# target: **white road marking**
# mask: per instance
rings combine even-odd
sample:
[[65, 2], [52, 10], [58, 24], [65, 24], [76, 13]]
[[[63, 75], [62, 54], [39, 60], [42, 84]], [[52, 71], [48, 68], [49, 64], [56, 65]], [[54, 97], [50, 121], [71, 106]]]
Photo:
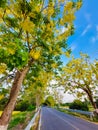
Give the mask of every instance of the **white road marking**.
[[56, 114], [52, 112], [52, 111], [48, 109], [48, 111], [49, 111], [62, 120], [68, 124], [76, 130], [79, 130], [79, 128], [78, 128], [70, 123], [70, 122], [65, 120]]

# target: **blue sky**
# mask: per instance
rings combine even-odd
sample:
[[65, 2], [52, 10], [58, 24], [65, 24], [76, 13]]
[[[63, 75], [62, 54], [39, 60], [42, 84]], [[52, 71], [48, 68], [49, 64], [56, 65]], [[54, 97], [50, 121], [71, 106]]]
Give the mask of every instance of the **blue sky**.
[[[75, 28], [75, 32], [73, 36], [69, 37], [68, 41], [68, 45], [71, 47], [72, 51], [72, 53], [76, 58], [79, 57], [79, 52], [87, 53], [91, 58], [92, 60], [97, 59], [98, 59], [98, 0], [84, 0], [83, 3], [83, 5], [79, 11], [77, 11], [76, 16], [76, 20], [74, 22]], [[66, 59], [64, 62], [68, 61], [70, 59]]]

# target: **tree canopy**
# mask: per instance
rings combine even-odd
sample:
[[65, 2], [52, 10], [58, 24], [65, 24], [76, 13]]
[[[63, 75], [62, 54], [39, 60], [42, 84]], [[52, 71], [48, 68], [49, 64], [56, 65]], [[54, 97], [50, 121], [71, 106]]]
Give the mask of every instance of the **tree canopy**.
[[10, 80], [10, 84], [12, 85], [10, 94], [9, 95], [9, 100], [0, 119], [0, 126], [5, 125], [7, 126], [11, 116], [11, 114], [15, 106], [17, 97], [21, 87], [25, 78], [29, 81], [26, 82], [29, 82], [32, 76], [32, 75], [36, 77], [37, 77], [41, 70], [45, 70], [47, 72], [52, 72], [57, 73], [62, 63], [60, 59], [61, 54], [65, 54], [68, 56], [71, 51], [68, 47], [66, 42], [68, 37], [74, 33], [74, 27], [73, 22], [75, 19], [75, 12], [80, 8], [82, 4], [81, 0], [74, 1], [56, 0], [4, 0], [0, 0], [0, 66], [1, 82]]
[[97, 90], [98, 85], [97, 74], [97, 67], [96, 67], [98, 63], [98, 61], [97, 60], [93, 62], [90, 62], [90, 59], [88, 55], [81, 53], [81, 57], [76, 59], [73, 57], [69, 62], [63, 69], [62, 80], [61, 78], [62, 82], [63, 86], [64, 84], [65, 90], [66, 91], [68, 91], [72, 93], [77, 94], [77, 97], [80, 97], [86, 94], [86, 95], [90, 101], [93, 107], [96, 108], [96, 103], [95, 105], [94, 99], [96, 95], [97, 93], [98, 95], [98, 88]]
[[[55, 1], [49, 0], [50, 1], [40, 0], [16, 0], [18, 1], [12, 0], [1, 0], [0, 9], [0, 32], [1, 30], [0, 38], [0, 68], [0, 73], [4, 73], [6, 69], [10, 71], [14, 69], [18, 69], [19, 70], [34, 61], [39, 62], [40, 65], [46, 66], [49, 68], [51, 63], [53, 67], [60, 64], [59, 58], [60, 59], [59, 55], [63, 53], [62, 48], [66, 49], [67, 45], [66, 43], [67, 37], [71, 35], [72, 34], [74, 29], [73, 26], [73, 21], [75, 18], [74, 12], [81, 7], [81, 2], [74, 2], [70, 1], [70, 2], [59, 1]], [[65, 29], [63, 33], [62, 32], [62, 28], [64, 28]]]

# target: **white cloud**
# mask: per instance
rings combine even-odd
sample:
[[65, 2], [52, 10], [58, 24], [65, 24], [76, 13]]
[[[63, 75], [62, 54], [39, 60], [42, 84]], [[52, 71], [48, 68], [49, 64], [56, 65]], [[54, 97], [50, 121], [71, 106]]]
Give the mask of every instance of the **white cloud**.
[[91, 21], [91, 14], [87, 13], [85, 13], [85, 18], [88, 23]]
[[74, 51], [75, 50], [77, 46], [74, 44], [71, 45], [71, 50]]
[[64, 93], [63, 102], [63, 103], [72, 102], [73, 102], [73, 101], [75, 98], [76, 97], [70, 94], [66, 93], [65, 95]]
[[92, 36], [91, 41], [93, 44], [96, 40], [96, 38], [94, 37], [93, 38]]
[[98, 25], [96, 25], [96, 30], [98, 34]]
[[98, 25], [96, 25], [96, 35], [91, 38], [91, 42], [94, 43], [98, 40]]
[[84, 36], [88, 31], [91, 27], [91, 24], [88, 24], [88, 25], [83, 31], [81, 35], [82, 36]]
[[91, 42], [94, 43], [98, 40], [98, 32], [94, 38], [94, 35], [91, 39]]

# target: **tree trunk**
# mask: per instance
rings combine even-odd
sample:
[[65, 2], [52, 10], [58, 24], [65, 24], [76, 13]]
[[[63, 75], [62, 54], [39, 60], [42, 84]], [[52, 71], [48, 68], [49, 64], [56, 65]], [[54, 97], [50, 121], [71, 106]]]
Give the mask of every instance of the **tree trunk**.
[[91, 103], [94, 108], [94, 109], [98, 109], [97, 108], [96, 104], [93, 99], [91, 90], [89, 88], [87, 89], [83, 89], [87, 94], [89, 99]]
[[40, 95], [36, 95], [36, 111], [38, 111], [40, 104]]
[[22, 71], [17, 71], [16, 74], [12, 87], [10, 94], [9, 100], [6, 106], [5, 107], [5, 108], [0, 118], [0, 130], [7, 130], [8, 125], [11, 118], [12, 113], [15, 107], [16, 102], [18, 95], [19, 92], [22, 84], [23, 80], [25, 77], [29, 69], [29, 67], [25, 67]]

